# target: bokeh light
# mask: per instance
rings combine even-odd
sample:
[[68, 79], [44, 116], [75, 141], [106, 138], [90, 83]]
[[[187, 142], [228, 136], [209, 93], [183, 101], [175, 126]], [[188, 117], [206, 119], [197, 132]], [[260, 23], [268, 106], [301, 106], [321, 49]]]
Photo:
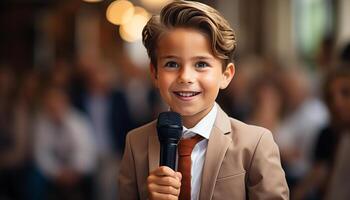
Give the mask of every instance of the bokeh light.
[[119, 31], [120, 35], [122, 39], [129, 42], [133, 42], [137, 40], [141, 39], [142, 31], [143, 27], [145, 26], [147, 22], [150, 17], [149, 13], [144, 9], [140, 7], [135, 7], [135, 12], [131, 20], [127, 23], [120, 26]]
[[157, 10], [159, 9], [168, 3], [172, 1], [173, 0], [140, 0], [145, 6], [151, 9]]
[[133, 16], [134, 14], [134, 8], [133, 4], [129, 1], [125, 0], [119, 0], [112, 2], [108, 7], [106, 13], [107, 20], [112, 23], [116, 25], [121, 25], [129, 22]]
[[82, 0], [85, 2], [91, 3], [95, 3], [103, 1], [104, 0]]

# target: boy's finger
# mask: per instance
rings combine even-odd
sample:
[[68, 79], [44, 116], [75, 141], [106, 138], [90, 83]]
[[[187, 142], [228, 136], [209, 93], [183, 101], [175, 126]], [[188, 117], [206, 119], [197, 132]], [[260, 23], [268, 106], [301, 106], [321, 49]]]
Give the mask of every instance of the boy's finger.
[[149, 191], [151, 191], [163, 194], [170, 194], [175, 196], [179, 196], [180, 192], [180, 188], [175, 188], [171, 186], [165, 186], [153, 184], [150, 184], [148, 188]]
[[176, 172], [176, 177], [180, 182], [182, 178], [182, 174], [180, 172]]
[[154, 192], [150, 193], [149, 196], [150, 200], [156, 200], [154, 199], [161, 200], [178, 200], [178, 196], [173, 195], [169, 194], [165, 194]]
[[177, 178], [169, 176], [153, 176], [155, 177], [150, 177], [149, 183], [154, 183], [158, 185], [169, 186], [171, 186], [175, 188], [180, 188], [181, 184], [181, 180], [180, 182]]
[[167, 186], [171, 186], [175, 188], [180, 188], [181, 184], [181, 183], [177, 178], [168, 176], [163, 176], [165, 177], [161, 177], [158, 181], [158, 184], [161, 185]]
[[171, 176], [175, 177], [175, 171], [170, 168], [166, 166], [161, 166], [155, 170], [154, 173], [155, 175], [162, 176]]
[[182, 183], [178, 180], [179, 179], [174, 177], [168, 176], [159, 176], [151, 175], [147, 178], [148, 184], [152, 184], [164, 186], [171, 186], [177, 189], [180, 188], [181, 184]]

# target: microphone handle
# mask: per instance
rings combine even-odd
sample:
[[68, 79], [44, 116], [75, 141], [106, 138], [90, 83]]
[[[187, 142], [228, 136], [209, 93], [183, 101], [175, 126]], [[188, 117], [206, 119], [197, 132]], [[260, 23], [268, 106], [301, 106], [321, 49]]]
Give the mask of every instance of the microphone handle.
[[176, 162], [176, 157], [177, 143], [171, 142], [164, 142], [160, 144], [160, 166], [167, 166], [174, 170], [175, 170]]

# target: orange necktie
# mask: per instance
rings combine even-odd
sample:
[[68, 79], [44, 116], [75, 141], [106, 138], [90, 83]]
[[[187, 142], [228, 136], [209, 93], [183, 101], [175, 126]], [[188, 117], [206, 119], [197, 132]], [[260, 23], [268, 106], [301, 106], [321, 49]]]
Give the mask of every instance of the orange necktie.
[[178, 163], [178, 171], [181, 172], [182, 176], [180, 194], [179, 199], [182, 200], [190, 200], [191, 198], [191, 154], [194, 147], [197, 143], [203, 139], [203, 137], [199, 135], [197, 135], [193, 137], [188, 139], [181, 139], [178, 145], [178, 156], [179, 154]]

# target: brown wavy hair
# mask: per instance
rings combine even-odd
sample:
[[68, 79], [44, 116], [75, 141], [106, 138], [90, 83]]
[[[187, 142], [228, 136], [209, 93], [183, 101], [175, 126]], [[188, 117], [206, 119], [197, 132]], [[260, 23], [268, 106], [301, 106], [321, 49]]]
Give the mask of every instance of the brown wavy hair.
[[175, 1], [165, 6], [161, 11], [160, 15], [155, 15], [151, 18], [143, 29], [142, 36], [143, 43], [146, 49], [152, 65], [157, 69], [157, 47], [160, 36], [164, 33], [172, 29], [181, 27], [184, 28], [189, 28], [197, 30], [205, 34], [209, 37], [213, 55], [217, 57], [223, 61], [223, 69], [225, 69], [228, 63], [233, 62], [233, 54], [236, 48], [236, 36], [229, 24], [219, 12], [210, 6], [198, 2], [190, 1]]

